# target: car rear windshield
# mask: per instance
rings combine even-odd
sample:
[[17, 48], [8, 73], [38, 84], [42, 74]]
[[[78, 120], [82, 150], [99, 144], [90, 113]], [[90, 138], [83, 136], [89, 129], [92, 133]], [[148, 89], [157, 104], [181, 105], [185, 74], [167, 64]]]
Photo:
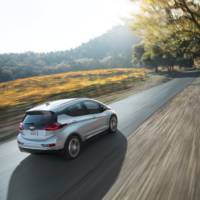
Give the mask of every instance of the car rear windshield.
[[26, 113], [26, 114], [23, 121], [24, 127], [26, 129], [30, 129], [30, 127], [36, 129], [42, 129], [49, 125], [50, 124], [54, 123], [55, 121], [56, 123], [56, 115], [54, 113], [47, 111], [33, 111], [35, 112], [30, 112]]

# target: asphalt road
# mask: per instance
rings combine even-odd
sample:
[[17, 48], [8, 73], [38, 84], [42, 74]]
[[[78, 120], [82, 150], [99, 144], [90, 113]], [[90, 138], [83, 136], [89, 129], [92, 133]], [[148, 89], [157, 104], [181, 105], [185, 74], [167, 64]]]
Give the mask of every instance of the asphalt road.
[[32, 155], [24, 153], [20, 153], [17, 148], [16, 140], [13, 139], [6, 142], [0, 143], [0, 200], [45, 200], [70, 199], [74, 200], [78, 199], [83, 200], [100, 200], [112, 186], [117, 178], [123, 163], [123, 160], [126, 154], [127, 144], [127, 136], [133, 133], [136, 128], [145, 121], [148, 117], [162, 106], [171, 98], [181, 91], [194, 80], [194, 75], [186, 75], [188, 76], [173, 79], [173, 80], [122, 100], [110, 105], [117, 111], [119, 119], [119, 131], [116, 135], [106, 134], [87, 142], [90, 144], [85, 146], [82, 153], [78, 159], [71, 161], [64, 161], [60, 155]]

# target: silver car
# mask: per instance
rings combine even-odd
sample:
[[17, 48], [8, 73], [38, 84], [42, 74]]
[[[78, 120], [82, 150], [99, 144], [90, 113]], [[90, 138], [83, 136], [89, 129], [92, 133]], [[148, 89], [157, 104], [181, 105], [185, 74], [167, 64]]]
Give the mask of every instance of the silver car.
[[64, 99], [45, 103], [28, 110], [19, 126], [19, 133], [17, 137], [18, 145], [20, 150], [32, 153], [44, 151], [48, 151], [61, 150], [64, 155], [68, 158], [72, 159], [77, 157], [81, 150], [81, 143], [94, 136], [104, 131], [109, 130], [109, 132], [114, 133], [117, 131], [117, 116], [115, 111], [114, 111], [108, 106], [95, 100], [86, 98], [75, 98], [73, 99]]

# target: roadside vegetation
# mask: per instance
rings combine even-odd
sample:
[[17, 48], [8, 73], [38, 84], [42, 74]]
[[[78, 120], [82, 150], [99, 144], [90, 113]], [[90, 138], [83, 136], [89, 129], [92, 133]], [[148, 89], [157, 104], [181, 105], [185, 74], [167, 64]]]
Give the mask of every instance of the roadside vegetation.
[[174, 67], [175, 66], [192, 68], [190, 67], [199, 67], [200, 63], [200, 0], [172, 0], [168, 1], [158, 0], [140, 0], [141, 10], [139, 14], [133, 16], [133, 19], [131, 25], [134, 33], [136, 34], [142, 39], [140, 44], [136, 45], [133, 52], [133, 63], [138, 66], [148, 66], [155, 69], [157, 72], [159, 67], [167, 68], [169, 72], [173, 71]]
[[13, 81], [8, 82], [0, 83], [0, 89], [1, 93], [0, 106], [1, 109], [8, 106], [15, 106], [25, 104], [31, 104], [49, 100], [54, 99], [85, 96], [91, 97], [103, 95], [103, 94], [120, 90], [128, 88], [130, 83], [137, 80], [141, 80], [145, 79], [146, 73], [146, 69], [105, 69], [103, 70], [95, 70], [74, 72], [70, 72], [53, 75], [33, 77], [29, 78], [20, 79]]

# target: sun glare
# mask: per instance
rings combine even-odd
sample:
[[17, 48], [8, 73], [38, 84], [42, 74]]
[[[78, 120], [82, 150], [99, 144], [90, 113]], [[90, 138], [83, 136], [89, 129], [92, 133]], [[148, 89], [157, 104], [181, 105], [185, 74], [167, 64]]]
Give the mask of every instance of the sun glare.
[[140, 2], [134, 2], [133, 4], [132, 11], [133, 13], [138, 14], [140, 11]]
[[31, 0], [27, 1], [21, 0], [11, 1], [13, 0], [8, 0], [0, 2], [0, 25], [1, 23], [0, 53], [7, 52], [20, 52], [29, 51], [44, 52], [49, 51], [64, 50], [78, 46], [78, 45], [102, 34], [116, 25], [124, 23], [124, 19], [130, 18], [132, 13], [138, 13], [140, 9], [139, 3], [128, 0], [87, 0], [83, 1], [79, 0], [56, 0], [58, 1], [50, 0]]

